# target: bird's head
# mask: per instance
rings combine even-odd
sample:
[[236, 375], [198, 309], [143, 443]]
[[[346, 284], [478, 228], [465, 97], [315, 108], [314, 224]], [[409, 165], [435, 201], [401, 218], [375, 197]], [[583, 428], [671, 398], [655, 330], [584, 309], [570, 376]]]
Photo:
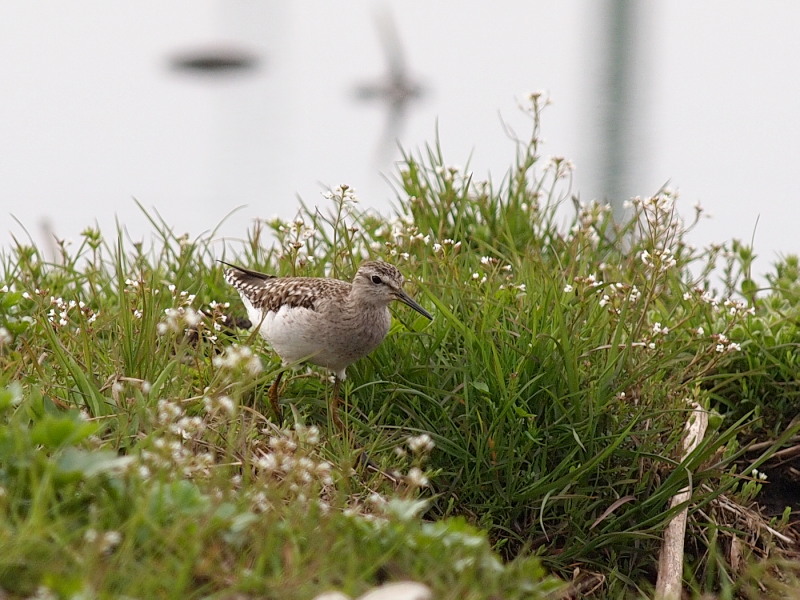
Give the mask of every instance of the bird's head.
[[368, 299], [377, 304], [387, 305], [394, 300], [399, 300], [427, 318], [433, 320], [432, 316], [408, 295], [403, 288], [404, 278], [396, 267], [383, 261], [368, 261], [361, 264], [353, 280], [353, 290], [363, 299]]

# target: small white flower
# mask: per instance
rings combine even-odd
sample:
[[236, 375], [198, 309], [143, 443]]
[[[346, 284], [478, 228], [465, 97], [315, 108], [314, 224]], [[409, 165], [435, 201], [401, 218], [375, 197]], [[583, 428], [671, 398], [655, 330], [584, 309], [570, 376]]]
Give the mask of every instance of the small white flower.
[[190, 327], [195, 327], [201, 322], [201, 317], [198, 312], [191, 308], [187, 308], [184, 314], [184, 320], [186, 324]]
[[104, 533], [101, 539], [100, 549], [102, 553], [107, 554], [111, 553], [120, 544], [122, 537], [120, 533], [112, 530]]
[[566, 284], [563, 289], [564, 293], [570, 293], [574, 291], [574, 287], [572, 285], [568, 284]]
[[255, 466], [259, 469], [269, 473], [275, 471], [278, 467], [278, 461], [275, 454], [271, 453], [258, 458], [255, 462]]
[[366, 499], [366, 502], [374, 506], [381, 506], [386, 504], [387, 500], [382, 496], [376, 492], [372, 492]]
[[652, 330], [655, 335], [665, 335], [669, 333], [669, 328], [664, 326], [659, 322], [655, 322], [653, 325]]
[[318, 426], [307, 426], [300, 424], [296, 424], [295, 429], [298, 439], [310, 445], [315, 445], [319, 444], [320, 434]]
[[421, 435], [409, 437], [406, 441], [408, 446], [412, 453], [416, 454], [423, 453], [427, 453], [433, 450], [435, 446], [435, 444], [432, 439], [428, 434], [421, 434]]
[[263, 369], [261, 361], [258, 356], [252, 356], [247, 362], [246, 368], [249, 374], [254, 375], [258, 375]]
[[217, 399], [217, 403], [222, 411], [223, 411], [229, 415], [233, 416], [236, 410], [236, 406], [233, 400], [228, 396], [222, 396]]
[[713, 306], [717, 306], [719, 303], [719, 299], [708, 291], [702, 292], [701, 300], [704, 302]]
[[408, 483], [411, 487], [425, 487], [429, 485], [429, 481], [422, 471], [422, 470], [417, 467], [412, 467], [409, 471], [406, 479]]

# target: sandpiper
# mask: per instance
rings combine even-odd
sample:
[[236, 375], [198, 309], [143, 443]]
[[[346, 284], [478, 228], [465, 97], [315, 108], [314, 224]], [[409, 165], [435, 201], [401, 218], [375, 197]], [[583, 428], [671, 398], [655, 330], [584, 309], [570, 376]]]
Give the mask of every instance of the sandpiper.
[[[388, 332], [391, 322], [388, 306], [393, 300], [401, 301], [429, 319], [434, 318], [403, 290], [404, 278], [395, 266], [381, 261], [367, 261], [360, 265], [352, 282], [329, 278], [303, 277], [281, 277], [269, 275], [226, 263], [225, 280], [239, 292], [253, 325], [281, 358], [284, 366], [304, 361], [327, 368], [334, 374], [334, 387], [330, 410], [333, 422], [341, 429], [342, 425], [338, 412], [340, 382], [346, 378], [346, 367], [378, 347]], [[284, 371], [280, 371], [269, 391], [269, 399], [279, 420], [281, 414], [278, 402], [278, 387]]]

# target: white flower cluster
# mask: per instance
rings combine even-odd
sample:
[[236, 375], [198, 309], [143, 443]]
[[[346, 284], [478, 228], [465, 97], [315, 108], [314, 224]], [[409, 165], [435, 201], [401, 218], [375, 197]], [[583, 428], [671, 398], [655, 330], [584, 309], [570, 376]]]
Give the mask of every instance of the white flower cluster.
[[428, 478], [422, 470], [418, 467], [412, 467], [409, 471], [405, 479], [407, 485], [412, 489], [417, 488], [427, 487], [430, 483]]
[[722, 333], [712, 334], [712, 339], [716, 342], [715, 351], [719, 353], [734, 352], [741, 351], [741, 346], [739, 343], [730, 341], [726, 335]]
[[449, 249], [454, 253], [460, 249], [461, 245], [460, 241], [457, 242], [449, 238], [444, 240], [440, 243], [434, 243], [432, 247], [434, 252], [437, 254], [443, 254]]
[[301, 426], [293, 431], [284, 431], [270, 436], [267, 449], [256, 450], [252, 464], [255, 470], [272, 481], [276, 480], [286, 487], [296, 501], [304, 502], [310, 499], [311, 495], [317, 496], [324, 488], [333, 484], [333, 467], [331, 463], [313, 456], [312, 449], [319, 440], [318, 428]]
[[527, 104], [520, 104], [520, 108], [526, 112], [530, 113], [535, 117], [537, 117], [542, 108], [552, 103], [552, 101], [548, 93], [542, 89], [527, 93], [525, 97]]
[[675, 203], [678, 197], [678, 192], [669, 188], [664, 188], [656, 195], [643, 199], [639, 196], [634, 197], [624, 203], [625, 207], [641, 211], [645, 216], [648, 222], [653, 224], [661, 222], [665, 220], [671, 220], [675, 212]]
[[581, 203], [578, 210], [577, 223], [571, 228], [570, 232], [574, 235], [579, 233], [588, 234], [593, 242], [599, 241], [599, 236], [597, 232], [598, 227], [605, 221], [611, 217], [612, 212], [611, 205], [606, 203], [600, 203], [596, 201], [592, 201], [589, 205]]
[[241, 345], [234, 344], [225, 348], [223, 354], [215, 356], [212, 360], [212, 364], [220, 370], [234, 371], [242, 369], [252, 376], [258, 375], [263, 369], [260, 358], [256, 355], [250, 347]]
[[406, 443], [408, 446], [413, 455], [425, 455], [430, 453], [435, 448], [435, 444], [432, 439], [428, 434], [424, 433], [417, 436], [411, 436], [406, 439]]
[[308, 263], [313, 263], [317, 260], [309, 246], [312, 241], [316, 239], [318, 232], [313, 226], [309, 226], [299, 213], [291, 223], [282, 223], [279, 220], [275, 227], [279, 240], [280, 246], [279, 259], [290, 258], [294, 261], [297, 267], [304, 268]]
[[[47, 313], [47, 318], [50, 323], [56, 327], [65, 327], [71, 322], [71, 315], [77, 313], [86, 319], [86, 323], [90, 325], [97, 319], [98, 313], [93, 311], [82, 301], [77, 301], [73, 300], [67, 301], [62, 298], [51, 296], [50, 301], [51, 307]], [[80, 333], [80, 326], [75, 330]], [[22, 297], [27, 297], [25, 292]]]
[[653, 324], [652, 331], [653, 335], [660, 335], [664, 336], [668, 334], [670, 330], [669, 327], [662, 326], [661, 322], [656, 322]]
[[182, 305], [183, 304], [188, 305], [193, 303], [195, 299], [195, 294], [191, 294], [184, 290], [177, 290], [177, 286], [173, 284], [169, 284], [168, 289], [176, 298], [180, 299]]
[[567, 294], [574, 293], [576, 286], [586, 288], [590, 293], [594, 293], [599, 298], [598, 303], [600, 307], [608, 307], [609, 311], [617, 315], [621, 314], [621, 305], [626, 303], [629, 304], [634, 304], [641, 298], [641, 292], [636, 285], [620, 282], [616, 282], [607, 284], [602, 280], [598, 278], [594, 273], [586, 277], [577, 276], [572, 280], [575, 285], [567, 284], [563, 287], [563, 292]]
[[[554, 156], [549, 158], [545, 167], [545, 171], [552, 170], [554, 174], [555, 179], [568, 178], [575, 172], [575, 166], [573, 162], [561, 156]], [[610, 205], [606, 205], [610, 209]]]
[[746, 302], [735, 299], [729, 298], [723, 301], [723, 305], [727, 310], [727, 311], [730, 316], [745, 315], [751, 316], [755, 314], [755, 308], [752, 306], [748, 306]]
[[203, 404], [205, 412], [210, 415], [222, 414], [228, 417], [235, 417], [237, 410], [237, 406], [233, 399], [226, 395], [215, 397], [211, 397], [207, 396], [203, 398]]
[[463, 168], [459, 165], [453, 165], [447, 166], [441, 165], [437, 165], [434, 170], [436, 174], [446, 183], [451, 184], [455, 182], [461, 182], [470, 180], [472, 176], [472, 173], [464, 172]]
[[[580, 286], [584, 286], [590, 288], [601, 288], [604, 284], [603, 280], [599, 279], [594, 273], [584, 277], [582, 276], [575, 276], [572, 282]], [[563, 290], [568, 293], [573, 291], [574, 287], [568, 284]]]
[[170, 308], [164, 309], [164, 317], [157, 325], [157, 331], [159, 335], [164, 335], [170, 332], [178, 332], [196, 328], [202, 319], [202, 314], [190, 306], [183, 306], [176, 308]]
[[199, 438], [205, 432], [206, 424], [199, 416], [189, 416], [179, 403], [163, 399], [157, 403], [154, 421], [159, 430], [153, 435], [157, 435], [141, 452], [137, 460], [130, 463], [129, 468], [141, 478], [150, 478], [155, 470], [181, 477], [185, 476], [208, 475], [214, 463], [214, 455], [209, 452], [197, 452], [190, 442]]
[[[476, 272], [473, 272], [471, 276], [472, 281], [481, 284], [485, 283], [487, 280], [487, 275]], [[464, 283], [468, 283], [470, 282], [466, 282]]]
[[346, 184], [342, 184], [329, 191], [322, 194], [325, 199], [332, 200], [337, 203], [340, 203], [344, 206], [352, 206], [358, 203], [359, 201], [353, 188]]
[[114, 530], [106, 531], [101, 533], [91, 527], [85, 531], [83, 538], [86, 543], [96, 546], [100, 554], [110, 554], [118, 547], [122, 540], [122, 536], [120, 532]]
[[158, 401], [157, 407], [156, 424], [162, 427], [166, 427], [169, 432], [183, 439], [191, 439], [203, 432], [205, 428], [205, 424], [201, 418], [197, 416], [187, 416], [183, 408], [177, 403], [163, 399]]
[[209, 475], [214, 462], [214, 456], [209, 452], [194, 452], [189, 446], [178, 439], [172, 439], [160, 437], [153, 440], [151, 449], [142, 450], [138, 461], [131, 463], [139, 477], [146, 479], [152, 476], [154, 471], [162, 471], [181, 476]]
[[640, 254], [640, 259], [645, 266], [656, 271], [664, 272], [676, 266], [677, 261], [671, 249], [667, 248], [665, 249], [656, 249], [651, 253], [647, 250], [643, 250]]
[[709, 305], [716, 310], [720, 310], [724, 308], [727, 314], [732, 317], [740, 316], [741, 317], [755, 315], [755, 308], [752, 306], [748, 306], [747, 302], [733, 298], [722, 299], [709, 291], [699, 288], [695, 288], [691, 291], [688, 291], [683, 294], [683, 300], [689, 300], [694, 297], [698, 297], [701, 302]]

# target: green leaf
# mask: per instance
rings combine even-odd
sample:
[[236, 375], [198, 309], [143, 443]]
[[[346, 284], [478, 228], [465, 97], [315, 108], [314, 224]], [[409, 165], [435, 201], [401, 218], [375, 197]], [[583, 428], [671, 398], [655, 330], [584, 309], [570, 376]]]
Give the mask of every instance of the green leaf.
[[19, 404], [22, 398], [22, 390], [21, 385], [17, 382], [13, 382], [5, 388], [0, 389], [0, 412]]
[[88, 451], [76, 448], [67, 448], [57, 461], [57, 470], [65, 474], [78, 474], [86, 478], [92, 477], [101, 473], [116, 472], [123, 469], [135, 459], [131, 456], [120, 456], [114, 451]]
[[471, 382], [473, 387], [479, 391], [485, 393], [485, 394], [489, 394], [489, 388], [487, 384], [485, 382], [481, 381], [474, 381], [472, 382]]
[[97, 424], [79, 420], [69, 416], [56, 416], [47, 414], [35, 424], [31, 433], [32, 442], [51, 448], [56, 448], [77, 443], [94, 434], [99, 428]]

